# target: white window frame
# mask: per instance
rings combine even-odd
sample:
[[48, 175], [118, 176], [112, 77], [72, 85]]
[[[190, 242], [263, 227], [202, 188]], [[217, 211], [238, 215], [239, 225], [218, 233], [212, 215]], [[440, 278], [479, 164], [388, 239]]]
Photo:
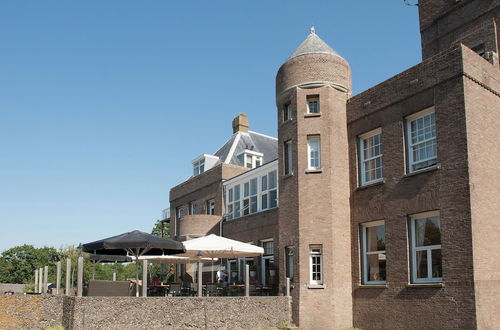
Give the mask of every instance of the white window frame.
[[189, 203], [189, 214], [191, 215], [195, 215], [197, 211], [197, 206], [195, 202], [194, 201]]
[[[437, 166], [438, 153], [437, 150], [437, 128], [435, 115], [435, 111], [434, 107], [431, 107], [413, 114], [405, 118], [406, 132], [407, 158], [408, 162], [408, 166], [407, 173], [412, 173], [420, 171]], [[411, 123], [417, 120], [432, 114], [434, 114], [434, 130], [434, 137], [429, 138], [415, 143], [412, 142], [412, 136]], [[433, 141], [434, 141], [436, 145], [436, 155], [432, 157], [426, 158], [422, 160], [416, 161], [414, 159], [413, 152], [413, 148], [416, 146], [427, 143]], [[435, 160], [435, 163], [418, 169], [413, 169], [414, 166], [433, 160]]]
[[[266, 278], [266, 271], [267, 273], [266, 264], [266, 260], [270, 260], [268, 261], [274, 263], [274, 248], [275, 248], [274, 244], [274, 240], [271, 238], [272, 239], [267, 239], [261, 240], [261, 246], [264, 250], [264, 253], [261, 259], [261, 273], [262, 271], [261, 278], [261, 283], [263, 286], [267, 285]], [[273, 243], [273, 253], [271, 254], [266, 254], [265, 252], [264, 245], [267, 243]]]
[[[308, 169], [311, 170], [317, 170], [321, 169], [321, 142], [320, 135], [310, 135], [308, 136], [307, 137], [307, 143]], [[317, 153], [317, 165], [312, 164], [316, 159], [312, 157], [312, 152], [315, 152], [314, 151], [311, 146], [312, 142], [317, 142], [317, 146], [318, 148]]]
[[[428, 212], [410, 215], [410, 238], [411, 272], [411, 282], [416, 284], [421, 283], [438, 283], [442, 282], [442, 277], [432, 277], [432, 251], [437, 250], [441, 250], [442, 254], [442, 242], [440, 244], [416, 247], [415, 226], [416, 220], [428, 218], [437, 217], [439, 222], [439, 228], [441, 233], [441, 221], [439, 211], [432, 211]], [[417, 278], [417, 257], [416, 255], [418, 251], [427, 251], [427, 270], [428, 278]], [[441, 271], [443, 271], [443, 266], [441, 263]]]
[[[278, 207], [278, 162], [276, 160], [262, 166], [261, 168], [252, 170], [225, 182], [224, 187], [225, 208], [227, 219], [234, 219], [264, 211]], [[239, 200], [235, 199], [237, 195], [236, 191], [241, 185], [241, 194]], [[245, 214], [244, 204], [248, 199], [248, 213]], [[272, 201], [271, 196], [273, 195], [277, 196], [275, 202]], [[239, 209], [241, 212], [239, 216], [234, 211]], [[245, 194], [245, 186], [247, 186], [248, 194]]]
[[[323, 285], [324, 281], [324, 275], [323, 268], [324, 270], [323, 255], [323, 250], [322, 245], [310, 245], [309, 249], [310, 281], [309, 281], [311, 285]], [[319, 271], [313, 271], [313, 265], [319, 265]], [[314, 274], [319, 274], [319, 279], [314, 279]]]
[[284, 173], [285, 175], [289, 175], [293, 174], [293, 155], [292, 144], [292, 140], [289, 140], [284, 142], [284, 150], [283, 148], [284, 154], [283, 152], [284, 160]]
[[285, 122], [291, 120], [292, 120], [292, 114], [291, 105], [290, 103], [283, 105], [283, 122]]
[[205, 159], [204, 158], [198, 161], [193, 162], [193, 176], [195, 176], [199, 175], [204, 172], [205, 163]]
[[[383, 154], [382, 131], [381, 127], [371, 131], [363, 134], [358, 137], [359, 148], [358, 149], [360, 174], [360, 185], [362, 186], [383, 181], [384, 177], [383, 168]], [[380, 154], [369, 158], [365, 158], [364, 152], [366, 141], [371, 138], [376, 136], [380, 134]], [[367, 166], [368, 162], [379, 158], [381, 159], [381, 177], [371, 180], [367, 180], [366, 175]]]
[[[306, 97], [307, 107], [307, 113], [310, 114], [319, 114], [320, 112], [320, 102], [319, 95], [311, 95]], [[315, 107], [311, 107], [311, 103], [316, 103], [316, 105]]]
[[[367, 229], [371, 227], [383, 226], [385, 227], [385, 222], [384, 220], [380, 220], [361, 224], [361, 237], [362, 243], [361, 241], [362, 271], [362, 285], [370, 285], [385, 284], [387, 280], [373, 281], [369, 281], [368, 270], [368, 256], [371, 255], [383, 253], [386, 257], [386, 250], [367, 251]], [[385, 234], [384, 239], [385, 241]], [[384, 233], [385, 229], [384, 227]]]
[[184, 215], [184, 208], [183, 210], [182, 206], [181, 206], [177, 208], [176, 217], [177, 220], [181, 219]]
[[215, 202], [214, 200], [210, 200], [206, 203], [208, 204], [207, 210], [207, 214], [210, 215], [215, 215]]

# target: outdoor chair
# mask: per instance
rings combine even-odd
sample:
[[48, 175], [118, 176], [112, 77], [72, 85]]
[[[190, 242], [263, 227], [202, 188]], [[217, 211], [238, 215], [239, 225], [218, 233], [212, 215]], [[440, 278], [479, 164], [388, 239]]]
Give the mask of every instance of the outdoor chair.
[[198, 284], [196, 283], [190, 283], [190, 288], [188, 289], [189, 291], [188, 293], [192, 296], [197, 296], [198, 290]]
[[169, 296], [180, 296], [181, 294], [181, 284], [175, 283], [171, 284], [170, 283], [170, 287], [168, 293]]
[[257, 286], [253, 284], [250, 284], [249, 287], [249, 295], [252, 296], [257, 296], [258, 294]]
[[215, 296], [219, 295], [219, 292], [217, 284], [207, 284], [206, 289], [206, 295], [209, 296]]

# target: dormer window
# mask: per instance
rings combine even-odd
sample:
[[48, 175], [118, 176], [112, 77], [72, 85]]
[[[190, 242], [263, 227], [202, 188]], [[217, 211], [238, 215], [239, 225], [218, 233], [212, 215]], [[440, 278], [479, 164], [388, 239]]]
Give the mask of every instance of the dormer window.
[[205, 168], [205, 159], [204, 159], [197, 161], [193, 163], [193, 176], [196, 176], [204, 172]]
[[219, 157], [211, 155], [205, 154], [203, 154], [192, 161], [193, 169], [193, 176], [196, 176], [201, 174], [217, 165], [219, 162]]
[[263, 154], [250, 150], [246, 150], [237, 156], [243, 166], [251, 169], [256, 168], [261, 166], [263, 162]]

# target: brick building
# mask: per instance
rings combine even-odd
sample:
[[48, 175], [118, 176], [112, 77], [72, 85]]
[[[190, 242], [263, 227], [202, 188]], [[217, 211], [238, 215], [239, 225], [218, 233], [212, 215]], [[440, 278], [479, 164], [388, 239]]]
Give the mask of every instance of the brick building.
[[314, 30], [278, 70], [276, 84], [278, 139], [248, 131], [249, 121], [243, 114], [233, 120], [233, 136], [213, 155], [202, 155], [193, 161], [193, 177], [170, 190], [171, 224], [173, 236], [182, 240], [213, 233], [263, 246], [266, 252], [262, 258], [227, 260], [225, 264], [233, 282], [241, 279], [244, 263], [254, 265], [258, 270], [254, 280], [282, 294], [286, 277], [292, 278], [293, 320], [303, 328], [333, 329], [355, 327], [366, 329], [491, 329], [499, 327], [500, 269], [499, 262], [500, 238], [497, 219], [500, 214], [499, 162], [500, 78], [498, 53], [500, 0], [420, 0], [419, 7], [423, 62], [355, 96], [351, 96], [351, 74], [348, 62], [317, 36]]

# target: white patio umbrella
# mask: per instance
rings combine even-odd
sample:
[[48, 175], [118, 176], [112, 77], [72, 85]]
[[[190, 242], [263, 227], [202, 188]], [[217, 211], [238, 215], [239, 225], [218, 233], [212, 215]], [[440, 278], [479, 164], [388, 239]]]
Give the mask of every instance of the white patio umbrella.
[[[138, 257], [138, 261], [145, 260], [149, 261], [153, 263], [170, 264], [182, 264], [195, 263], [200, 262], [200, 258], [198, 257], [177, 256], [171, 255], [163, 255], [161, 256], [142, 256]], [[217, 261], [217, 258], [214, 260], [211, 258], [201, 258], [201, 262], [206, 263]]]
[[[186, 252], [177, 256], [205, 258], [231, 258], [246, 257], [259, 256], [264, 253], [264, 249], [261, 247], [246, 243], [211, 234], [206, 236], [186, 241], [183, 242]], [[201, 287], [202, 277], [199, 273], [198, 295], [201, 295]], [[202, 267], [198, 267], [199, 270]]]
[[265, 250], [261, 247], [246, 243], [211, 234], [206, 236], [186, 241], [183, 242], [186, 252], [178, 255], [181, 256], [211, 258], [228, 258], [249, 257], [262, 255]]

